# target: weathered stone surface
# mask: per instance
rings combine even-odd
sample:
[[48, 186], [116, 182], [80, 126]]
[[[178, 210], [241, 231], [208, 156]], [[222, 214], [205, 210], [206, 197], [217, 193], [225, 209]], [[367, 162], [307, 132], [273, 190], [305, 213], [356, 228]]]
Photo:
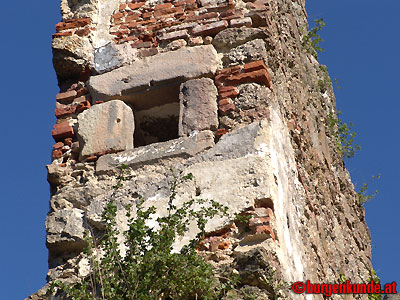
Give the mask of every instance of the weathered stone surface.
[[80, 156], [81, 159], [97, 154], [114, 152], [126, 150], [134, 148], [133, 147], [134, 119], [132, 109], [122, 101], [115, 100], [92, 106], [91, 108], [78, 115], [78, 136], [81, 151]]
[[223, 60], [226, 64], [233, 65], [242, 64], [257, 60], [264, 60], [268, 57], [266, 48], [265, 43], [262, 39], [256, 39], [248, 42], [233, 49], [229, 52], [224, 55]]
[[400, 300], [400, 294], [394, 294], [390, 295], [386, 295], [384, 296], [384, 300]]
[[262, 150], [263, 146], [268, 138], [268, 132], [267, 128], [269, 128], [268, 121], [260, 121], [238, 129], [221, 137], [220, 141], [211, 149], [199, 156], [195, 158], [197, 160], [210, 161], [232, 159], [241, 157], [252, 154], [255, 154]]
[[145, 146], [132, 150], [116, 154], [105, 155], [99, 158], [96, 167], [96, 173], [103, 173], [110, 170], [116, 170], [123, 164], [124, 164], [131, 168], [136, 168], [142, 165], [147, 164], [154, 163], [163, 159], [175, 157], [181, 157], [188, 158], [200, 152], [213, 147], [214, 143], [214, 137], [211, 131], [204, 131], [202, 132], [194, 133], [188, 137], [184, 137], [177, 139], [161, 143], [157, 143]]
[[189, 80], [181, 85], [180, 100], [179, 132], [180, 137], [190, 135], [193, 131], [212, 130], [216, 130], [218, 126], [217, 99], [217, 90], [212, 80], [207, 78]]
[[101, 75], [91, 77], [89, 81], [89, 89], [94, 101], [107, 100], [141, 91], [142, 92], [155, 87], [176, 82], [180, 84], [182, 81], [203, 76], [209, 76], [215, 72], [220, 62], [215, 49], [210, 45], [200, 46], [180, 49], [172, 52], [162, 53], [136, 61], [131, 64]]
[[58, 77], [61, 82], [72, 77], [80, 77], [81, 73], [85, 71], [93, 62], [93, 47], [88, 38], [86, 37], [80, 37], [77, 35], [72, 35], [53, 39], [52, 43], [53, 55], [53, 64]]
[[265, 38], [267, 35], [264, 30], [257, 28], [249, 28], [244, 27], [240, 28], [229, 28], [222, 31], [217, 34], [214, 38], [212, 44], [219, 50], [227, 50], [236, 47], [254, 39], [258, 39]]
[[79, 251], [85, 246], [84, 235], [84, 223], [83, 219], [84, 213], [82, 210], [74, 208], [67, 208], [49, 214], [46, 221], [46, 226], [47, 236], [46, 243], [49, 250], [52, 253]]
[[95, 50], [94, 55], [94, 68], [96, 72], [100, 73], [100, 74], [105, 72], [110, 71], [118, 67], [122, 64], [122, 60], [118, 55], [118, 51], [116, 48], [114, 43], [108, 43], [108, 44], [99, 48]]

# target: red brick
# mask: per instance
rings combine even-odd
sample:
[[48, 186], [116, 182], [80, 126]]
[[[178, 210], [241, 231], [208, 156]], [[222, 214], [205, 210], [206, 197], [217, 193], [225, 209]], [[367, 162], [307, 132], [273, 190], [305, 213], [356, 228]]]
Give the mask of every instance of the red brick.
[[228, 86], [230, 87], [224, 87], [219, 89], [219, 95], [220, 99], [227, 98], [232, 98], [232, 99], [238, 96], [239, 94], [239, 92], [237, 88], [236, 87], [232, 87]]
[[178, 1], [174, 2], [174, 6], [176, 7], [183, 6], [191, 6], [196, 5], [197, 7], [196, 3], [196, 0], [180, 0], [182, 1]]
[[137, 3], [129, 3], [128, 6], [130, 9], [135, 10], [141, 7], [145, 4], [144, 2], [141, 2]]
[[89, 95], [83, 95], [85, 96], [81, 96], [77, 98], [75, 98], [73, 102], [75, 103], [79, 103], [78, 104], [83, 102], [88, 101], [90, 102], [91, 100], [91, 96]]
[[58, 38], [68, 36], [72, 36], [73, 32], [71, 31], [65, 31], [67, 32], [62, 32], [53, 34], [52, 36], [53, 40], [54, 38]]
[[143, 12], [141, 16], [144, 20], [148, 19], [151, 19], [153, 17], [153, 13], [151, 12], [145, 12], [144, 13]]
[[126, 37], [118, 40], [118, 43], [121, 44], [126, 42], [137, 41], [138, 39], [137, 37], [133, 36], [128, 36], [130, 37]]
[[56, 24], [56, 28], [57, 32], [64, 30], [81, 27], [83, 27], [90, 24], [91, 23], [90, 18], [82, 18], [78, 19], [73, 19], [62, 22], [58, 22], [60, 23]]
[[224, 20], [229, 20], [243, 18], [244, 14], [243, 16], [243, 13], [239, 12], [240, 13], [234, 13], [236, 14], [232, 15], [226, 17], [220, 18]]
[[52, 153], [52, 158], [55, 159], [61, 158], [63, 155], [62, 151], [59, 149], [57, 150], [53, 150]]
[[139, 13], [133, 13], [129, 15], [128, 15], [125, 20], [125, 22], [129, 23], [130, 22], [135, 21], [142, 15]]
[[126, 25], [129, 29], [136, 28], [138, 26], [138, 22], [130, 22], [130, 23]]
[[226, 241], [221, 242], [218, 246], [218, 249], [223, 250], [228, 249], [230, 246], [230, 242]]
[[150, 20], [138, 21], [137, 23], [144, 26], [150, 24], [157, 23], [158, 20], [154, 19], [148, 19]]
[[90, 28], [85, 28], [83, 29], [79, 29], [75, 31], [75, 35], [76, 34], [79, 36], [84, 37], [82, 36], [87, 36], [90, 32]]
[[144, 42], [140, 41], [138, 42], [137, 42], [133, 44], [132, 43], [132, 48], [139, 48], [137, 49], [144, 48], [148, 48], [152, 47], [152, 45], [153, 43], [149, 41]]
[[124, 14], [120, 12], [118, 12], [111, 17], [115, 20], [116, 20], [120, 19], [124, 17]]
[[227, 133], [227, 130], [225, 128], [221, 128], [217, 130], [217, 135], [220, 136], [221, 136]]
[[228, 9], [228, 10], [221, 12], [220, 15], [222, 17], [226, 17], [231, 16], [235, 14], [235, 10], [233, 9]]
[[97, 161], [98, 157], [94, 155], [93, 156], [89, 156], [89, 157], [85, 159], [85, 162], [93, 162]]
[[189, 22], [201, 20], [206, 19], [216, 18], [218, 17], [218, 13], [216, 12], [209, 12], [211, 13], [207, 13], [200, 15], [190, 15], [186, 17], [185, 22]]
[[166, 25], [163, 23], [156, 23], [158, 24], [151, 25], [147, 27], [147, 30], [151, 32], [154, 32], [159, 30], [165, 27]]
[[176, 31], [163, 34], [160, 38], [161, 41], [169, 41], [177, 39], [184, 39], [188, 37], [188, 33], [187, 30], [178, 30], [180, 31]]
[[91, 107], [91, 103], [89, 101], [85, 101], [80, 103], [79, 103], [77, 107], [76, 108], [76, 112], [79, 113], [80, 113], [87, 109]]
[[246, 73], [243, 73], [236, 75], [231, 76], [226, 79], [226, 82], [230, 85], [234, 85], [246, 83], [250, 83], [252, 82], [260, 84], [265, 85], [269, 88], [271, 88], [271, 80], [267, 70], [261, 69], [263, 70], [258, 70]]
[[55, 114], [56, 118], [61, 118], [61, 117], [75, 113], [76, 109], [76, 107], [74, 106], [66, 106], [62, 108], [56, 108], [55, 110]]
[[231, 101], [227, 99], [223, 99], [218, 102], [218, 106], [221, 107], [226, 105], [231, 104]]
[[62, 148], [64, 145], [64, 143], [62, 142], [58, 142], [53, 145], [53, 150], [57, 150]]
[[67, 138], [65, 139], [64, 140], [64, 144], [71, 147], [73, 143], [73, 142], [72, 138]]
[[224, 115], [230, 112], [231, 111], [235, 111], [236, 109], [235, 105], [232, 103], [228, 104], [222, 106], [219, 106], [219, 112], [223, 115]]
[[170, 8], [173, 6], [171, 3], [162, 3], [164, 4], [159, 4], [154, 7], [154, 10], [158, 10]]
[[262, 69], [267, 70], [267, 69], [266, 65], [265, 65], [263, 60], [259, 60], [257, 61], [249, 62], [243, 66], [243, 71], [246, 72], [251, 72], [256, 70], [260, 70]]
[[146, 49], [142, 49], [141, 48], [140, 53], [142, 57], [146, 57], [154, 55], [158, 53], [158, 49], [156, 48], [150, 48]]
[[260, 225], [255, 228], [256, 233], [260, 234], [262, 233], [266, 233], [270, 235], [273, 239], [275, 242], [275, 236], [273, 231], [271, 227], [267, 225]]
[[63, 122], [54, 125], [54, 129], [52, 131], [52, 135], [55, 141], [59, 141], [66, 138], [70, 138], [74, 137], [74, 131], [72, 126], [70, 126], [68, 122]]
[[154, 12], [154, 17], [157, 17], [155, 18], [165, 15], [167, 15], [180, 13], [184, 13], [184, 11], [183, 7], [171, 7], [173, 8], [168, 8], [160, 10]]
[[77, 96], [77, 92], [73, 90], [71, 91], [69, 91], [57, 94], [56, 97], [57, 102], [64, 104], [70, 104], [74, 99]]

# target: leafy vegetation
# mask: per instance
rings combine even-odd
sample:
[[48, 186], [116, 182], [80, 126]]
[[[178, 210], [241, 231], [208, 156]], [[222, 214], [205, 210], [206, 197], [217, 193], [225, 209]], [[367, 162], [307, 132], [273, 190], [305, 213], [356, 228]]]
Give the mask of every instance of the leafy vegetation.
[[[154, 219], [155, 207], [144, 208], [145, 201], [141, 197], [136, 203], [136, 216], [131, 215], [131, 208], [127, 207], [128, 228], [123, 234], [125, 238], [126, 254], [121, 255], [117, 237], [120, 233], [116, 225], [117, 206], [112, 199], [108, 202], [102, 215], [102, 220], [105, 225], [105, 232], [100, 240], [88, 238], [85, 254], [90, 264], [90, 274], [75, 284], [69, 284], [58, 281], [52, 283], [48, 293], [63, 291], [70, 299], [95, 300], [99, 299], [116, 300], [132, 299], [139, 300], [178, 299], [216, 299], [232, 287], [228, 280], [221, 284], [214, 274], [211, 265], [196, 253], [196, 247], [201, 239], [205, 236], [205, 226], [210, 219], [218, 215], [222, 216], [227, 214], [227, 208], [212, 200], [196, 199], [191, 199], [185, 202], [178, 208], [175, 203], [178, 188], [183, 182], [194, 179], [191, 174], [175, 176], [171, 187], [166, 216]], [[194, 219], [200, 232], [179, 252], [173, 251], [173, 245], [177, 238], [181, 237], [189, 230], [189, 225]], [[114, 189], [118, 189], [126, 179], [122, 172]], [[157, 224], [153, 227], [148, 225], [150, 221]]]
[[320, 36], [319, 33], [320, 30], [325, 27], [326, 24], [324, 22], [322, 18], [314, 20], [315, 24], [315, 28], [314, 26], [307, 34], [303, 36], [302, 44], [306, 51], [311, 54], [317, 59], [318, 59], [318, 54], [319, 52], [323, 52], [324, 50], [325, 49], [321, 48], [320, 43], [324, 41]]
[[[351, 121], [348, 125], [338, 118], [334, 117], [332, 113], [329, 116], [329, 124], [331, 131], [336, 140], [337, 148], [339, 152], [343, 157], [350, 158], [354, 156], [355, 152], [361, 150], [361, 146], [353, 142], [357, 132], [352, 131], [353, 124]], [[339, 111], [337, 115], [340, 116], [341, 112]]]
[[[376, 284], [380, 284], [380, 279], [377, 275], [374, 269], [371, 269], [371, 276], [369, 281], [371, 280]], [[368, 300], [381, 300], [382, 298], [382, 294], [368, 294]]]
[[332, 83], [330, 78], [329, 75], [327, 67], [323, 65], [320, 65], [319, 67], [322, 73], [322, 79], [319, 79], [318, 82], [318, 86], [320, 90], [321, 93], [324, 93]]
[[[378, 190], [374, 190], [376, 191], [372, 194], [368, 195], [367, 192], [368, 188], [368, 184], [364, 182], [363, 182], [360, 190], [357, 194], [359, 199], [359, 203], [362, 205], [371, 200], [378, 194]], [[380, 179], [380, 174], [376, 175], [378, 176], [372, 176], [372, 180], [379, 179]]]

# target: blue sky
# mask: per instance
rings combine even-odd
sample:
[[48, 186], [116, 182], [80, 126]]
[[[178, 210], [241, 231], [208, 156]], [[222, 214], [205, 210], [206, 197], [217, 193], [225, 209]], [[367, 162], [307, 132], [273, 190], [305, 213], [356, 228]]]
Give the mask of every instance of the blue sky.
[[[58, 91], [56, 80], [51, 61], [51, 35], [54, 31], [54, 25], [60, 20], [59, 0], [36, 2], [24, 0], [18, 2], [2, 1], [1, 9], [2, 44], [0, 48], [2, 69], [0, 85], [3, 106], [1, 119], [1, 145], [0, 162], [2, 173], [0, 180], [1, 199], [0, 228], [3, 233], [0, 250], [0, 286], [2, 299], [23, 299], [44, 285], [47, 269], [47, 250], [45, 246], [45, 235], [44, 222], [48, 210], [49, 196], [45, 165], [50, 162], [50, 152], [53, 142], [50, 134], [54, 121], [55, 96]], [[320, 55], [320, 61], [327, 65], [331, 78], [338, 78], [342, 89], [336, 92], [338, 108], [343, 112], [342, 117], [347, 123], [353, 120], [358, 142], [363, 149], [345, 163], [358, 190], [363, 180], [369, 182], [371, 176], [381, 173], [381, 180], [370, 183], [371, 190], [379, 189], [379, 195], [366, 205], [367, 220], [373, 239], [373, 263], [383, 283], [395, 281], [400, 282], [400, 260], [398, 256], [400, 247], [398, 214], [400, 210], [398, 172], [400, 165], [398, 150], [400, 143], [397, 137], [398, 115], [400, 108], [397, 86], [399, 63], [398, 13], [400, 9], [400, 2], [396, 0], [358, 0], [346, 1], [308, 0], [307, 8], [310, 20], [324, 18], [327, 26], [320, 32], [325, 41], [321, 46], [327, 50]]]

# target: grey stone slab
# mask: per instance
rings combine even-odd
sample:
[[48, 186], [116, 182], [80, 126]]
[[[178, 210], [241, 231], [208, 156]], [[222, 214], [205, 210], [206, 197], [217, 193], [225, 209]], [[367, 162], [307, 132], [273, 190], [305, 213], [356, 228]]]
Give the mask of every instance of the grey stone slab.
[[193, 131], [212, 130], [216, 130], [218, 127], [218, 114], [217, 99], [218, 93], [212, 79], [206, 78], [201, 78], [187, 81], [181, 85], [180, 100], [179, 132], [179, 136], [189, 136]]
[[133, 147], [134, 119], [132, 109], [122, 101], [116, 100], [96, 105], [78, 115], [78, 137], [81, 151], [80, 158], [82, 159], [95, 154], [108, 153], [132, 149]]
[[[179, 84], [186, 80], [214, 74], [220, 63], [219, 57], [216, 51], [212, 45], [202, 45], [204, 46], [187, 47], [171, 52], [162, 53], [136, 61], [131, 64], [97, 76], [92, 76], [88, 82], [88, 87], [94, 101], [102, 100], [105, 101], [132, 94], [142, 92], [147, 92], [152, 89], [157, 89], [165, 85]], [[120, 99], [129, 101], [129, 99], [119, 98]]]
[[47, 233], [46, 242], [49, 252], [56, 253], [68, 251], [81, 250], [85, 246], [84, 235], [83, 217], [84, 213], [82, 210], [74, 208], [66, 208], [49, 214], [46, 221], [46, 229]]
[[266, 38], [267, 36], [264, 30], [257, 28], [252, 28], [243, 27], [239, 28], [229, 28], [222, 31], [217, 34], [211, 43], [219, 50], [227, 50], [236, 47], [254, 39], [259, 39]]
[[106, 72], [110, 71], [116, 68], [121, 66], [122, 62], [122, 60], [118, 55], [118, 51], [115, 46], [115, 44], [110, 42], [110, 43], [95, 50], [94, 55], [94, 68], [96, 72], [100, 74]]
[[142, 165], [154, 163], [162, 159], [176, 157], [181, 157], [188, 158], [193, 156], [200, 152], [208, 149], [214, 146], [214, 134], [210, 131], [205, 131], [201, 132], [195, 132], [188, 137], [184, 137], [169, 141], [160, 143], [156, 143], [120, 153], [101, 156], [98, 160], [96, 166], [96, 173], [99, 174], [118, 169], [123, 164], [127, 165], [130, 168], [136, 168]]
[[218, 143], [211, 149], [193, 159], [193, 161], [211, 161], [233, 159], [247, 156], [248, 155], [261, 153], [265, 150], [266, 144], [271, 135], [270, 130], [270, 126], [267, 120], [263, 120], [261, 121], [255, 122], [233, 131], [222, 136]]

